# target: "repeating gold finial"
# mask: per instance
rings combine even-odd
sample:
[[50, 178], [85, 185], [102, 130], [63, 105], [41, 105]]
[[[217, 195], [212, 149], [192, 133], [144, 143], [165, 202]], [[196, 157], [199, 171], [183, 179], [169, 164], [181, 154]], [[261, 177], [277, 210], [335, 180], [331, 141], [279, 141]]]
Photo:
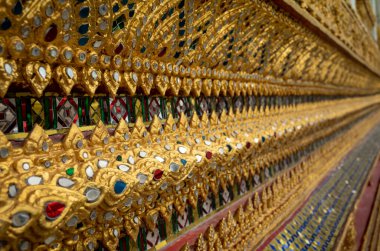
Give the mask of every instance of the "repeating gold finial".
[[201, 233], [197, 240], [195, 244], [195, 250], [198, 251], [207, 251], [207, 244], [204, 239], [202, 234]]
[[186, 245], [184, 245], [181, 249], [181, 251], [190, 251], [191, 250], [189, 245], [187, 242]]
[[157, 136], [161, 134], [163, 129], [162, 124], [159, 118], [155, 115], [154, 116], [149, 128], [149, 131], [152, 136]]
[[65, 137], [63, 141], [63, 145], [65, 149], [69, 150], [70, 149], [76, 148], [79, 149], [85, 147], [85, 143], [86, 141], [84, 139], [83, 133], [81, 132], [76, 124], [72, 124], [68, 133]]
[[180, 130], [185, 131], [187, 131], [189, 125], [188, 122], [188, 118], [186, 116], [183, 112], [181, 112], [178, 124]]
[[198, 128], [200, 128], [200, 121], [198, 115], [195, 113], [193, 113], [193, 114], [190, 121], [190, 125], [193, 129]]
[[93, 145], [99, 145], [108, 144], [110, 140], [110, 136], [108, 132], [108, 130], [105, 126], [102, 121], [99, 121], [92, 133], [91, 137], [90, 138], [90, 143]]
[[210, 251], [210, 249], [214, 249], [214, 247], [215, 243], [218, 238], [217, 233], [215, 231], [214, 227], [211, 225], [206, 232], [205, 236], [206, 236], [207, 241], [209, 249]]
[[25, 141], [23, 149], [24, 149], [25, 153], [29, 154], [33, 153], [44, 152], [48, 152], [50, 147], [52, 146], [52, 143], [50, 139], [43, 129], [43, 128], [38, 125], [35, 125], [32, 132], [30, 133]]
[[165, 124], [164, 129], [166, 133], [172, 133], [177, 130], [177, 126], [175, 121], [172, 115], [170, 113], [167, 119]]
[[138, 116], [140, 117], [137, 117], [136, 122], [134, 125], [131, 136], [135, 138], [140, 138], [140, 139], [145, 137], [148, 136], [148, 131], [147, 133], [146, 127], [143, 121], [142, 117]]
[[128, 126], [125, 120], [121, 119], [122, 120], [119, 120], [117, 127], [116, 127], [114, 132], [114, 136], [116, 140], [117, 141], [121, 142], [129, 140], [130, 136], [130, 131]]

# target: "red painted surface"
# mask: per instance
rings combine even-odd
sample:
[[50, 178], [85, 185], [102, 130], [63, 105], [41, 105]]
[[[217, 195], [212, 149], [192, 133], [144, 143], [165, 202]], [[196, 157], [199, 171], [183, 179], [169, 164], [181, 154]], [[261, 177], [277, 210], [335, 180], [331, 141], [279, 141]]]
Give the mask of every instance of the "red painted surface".
[[[358, 204], [357, 209], [355, 213], [355, 219], [354, 217], [356, 231], [357, 233], [356, 238], [356, 243], [362, 244], [365, 233], [369, 220], [373, 206], [375, 201], [376, 195], [380, 180], [380, 162], [378, 162], [376, 166], [372, 171], [371, 175], [366, 186], [360, 198], [360, 202]], [[359, 251], [359, 244], [358, 247]]]

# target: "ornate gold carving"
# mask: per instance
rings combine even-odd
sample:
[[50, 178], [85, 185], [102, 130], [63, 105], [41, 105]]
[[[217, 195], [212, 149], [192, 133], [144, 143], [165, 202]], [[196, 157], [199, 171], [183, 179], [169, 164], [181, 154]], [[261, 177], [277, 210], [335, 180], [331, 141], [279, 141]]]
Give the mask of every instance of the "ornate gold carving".
[[[308, 157], [307, 161], [301, 163], [290, 171], [283, 173], [271, 183], [262, 188], [263, 194], [271, 190], [273, 191], [273, 196], [267, 196], [266, 202], [270, 205], [262, 212], [261, 207], [266, 205], [264, 201], [259, 201], [257, 193], [254, 194], [254, 206], [252, 207], [251, 197], [247, 200], [244, 207], [240, 206], [234, 213], [228, 212], [227, 216], [218, 223], [216, 233], [212, 236], [220, 236], [223, 250], [232, 250], [255, 249], [260, 242], [267, 237], [275, 228], [279, 227], [279, 222], [287, 218], [292, 211], [311, 193], [327, 172], [336, 167], [339, 162], [372, 128], [378, 119], [372, 118], [371, 121], [367, 120], [359, 123], [348, 132], [342, 135], [339, 140], [330, 142], [315, 153]], [[201, 233], [195, 244], [198, 250], [209, 250], [215, 242], [215, 238], [211, 238], [205, 239]], [[342, 248], [346, 247], [353, 248], [352, 244], [355, 243], [355, 232], [352, 217], [349, 222], [350, 226], [348, 234], [347, 245]], [[211, 226], [207, 233], [212, 232], [214, 228]], [[283, 189], [278, 188], [278, 184], [283, 185]], [[273, 249], [267, 247], [268, 251]], [[185, 248], [189, 249], [188, 244]]]
[[[213, 113], [209, 120], [206, 114], [199, 119], [194, 113], [189, 126], [185, 115], [176, 123], [170, 115], [163, 128], [158, 119], [154, 118], [148, 132], [140, 117], [130, 132], [123, 119], [112, 134], [100, 121], [89, 137], [85, 137], [74, 124], [62, 142], [53, 142], [40, 127], [36, 126], [24, 143], [23, 148], [12, 148], [3, 135], [2, 139], [8, 154], [0, 161], [2, 189], [7, 189], [12, 184], [16, 184], [17, 192], [13, 198], [1, 201], [7, 209], [0, 217], [6, 224], [0, 239], [5, 238], [14, 241], [26, 238], [34, 242], [33, 246], [47, 239], [73, 249], [86, 248], [96, 245], [95, 239], [100, 241], [110, 249], [114, 249], [118, 239], [113, 233], [120, 233], [123, 228], [133, 240], [137, 237], [139, 226], [144, 223], [149, 229], [153, 228], [153, 222], [159, 213], [168, 222], [173, 207], [181, 214], [188, 202], [194, 207], [198, 196], [205, 198], [209, 189], [217, 194], [219, 183], [222, 188], [244, 177], [251, 177], [273, 161], [279, 160], [300, 148], [340, 128], [380, 101], [378, 96], [305, 104], [280, 110], [270, 115], [259, 114], [254, 116], [251, 110], [235, 113], [223, 114], [219, 122]], [[286, 187], [283, 193], [294, 199], [294, 187], [298, 187], [301, 177], [310, 177], [306, 166], [300, 165], [281, 178], [276, 178], [272, 186], [263, 190], [262, 201], [256, 196], [254, 200], [254, 213], [249, 202], [245, 211], [253, 212], [253, 223], [266, 230], [275, 218], [269, 212], [281, 214], [283, 208], [287, 208], [278, 194], [279, 187]], [[234, 218], [231, 213], [227, 218], [226, 224], [229, 234], [219, 234], [235, 240], [239, 237], [235, 225], [241, 225], [241, 230], [248, 219], [240, 208]], [[56, 217], [52, 218], [46, 208], [52, 203], [63, 208]], [[11, 221], [21, 213], [30, 215], [22, 226], [17, 226]], [[213, 240], [212, 247], [227, 245], [223, 240], [217, 242], [211, 228], [207, 236], [207, 241]], [[83, 232], [75, 229], [72, 224], [82, 222], [87, 230]], [[309, 134], [318, 127], [326, 128]], [[91, 230], [93, 234], [89, 237], [85, 232]], [[200, 240], [199, 249], [205, 246]], [[337, 119], [341, 122], [330, 123]], [[257, 128], [252, 131], [252, 124]], [[262, 234], [258, 229], [257, 236]]]
[[[29, 15], [9, 15], [8, 9], [16, 8], [8, 0], [0, 12], [12, 24], [6, 31], [2, 31], [0, 58], [2, 76], [0, 91], [1, 96], [5, 95], [10, 85], [22, 86], [28, 81], [31, 92], [40, 97], [48, 85], [57, 84], [66, 95], [75, 90], [81, 90], [90, 95], [105, 91], [113, 96], [125, 90], [130, 94], [140, 93], [149, 94], [156, 90], [163, 95], [221, 95], [245, 95], [252, 93], [266, 95], [281, 95], [285, 92], [296, 94], [343, 94], [374, 93], [379, 86], [379, 78], [365, 68], [307, 30], [271, 3], [260, 1], [198, 2], [177, 0], [163, 5], [157, 0], [145, 2], [131, 1], [126, 5], [118, 5], [117, 11], [112, 14], [113, 4], [92, 0], [77, 4], [75, 0], [63, 2], [46, 0], [41, 2], [28, 2], [22, 4], [22, 12]], [[375, 68], [379, 68], [379, 52], [374, 42], [347, 10], [345, 1], [330, 1], [328, 6], [322, 1], [304, 0], [300, 6], [326, 21], [326, 25], [366, 62]], [[119, 21], [123, 27], [115, 26]], [[79, 40], [87, 41], [83, 46]], [[333, 8], [335, 12], [328, 11]], [[105, 11], [104, 15], [98, 14]]]
[[289, 0], [284, 0], [284, 2], [293, 4], [299, 6], [306, 11], [313, 17], [323, 26], [331, 32], [333, 36], [340, 40], [344, 44], [360, 58], [364, 61], [364, 63], [377, 73], [380, 65], [380, 61], [375, 57], [372, 56], [379, 54], [379, 49], [375, 40], [371, 35], [371, 31], [374, 25], [373, 9], [369, 9], [371, 4], [366, 0], [358, 0], [356, 4], [357, 9], [353, 9], [346, 0], [338, 0], [334, 1], [324, 0], [319, 1], [311, 0], [303, 0], [299, 1]]
[[[379, 76], [329, 43], [312, 33], [271, 2], [258, 0], [202, 1], [125, 1], [71, 0], [17, 1], [3, 0], [0, 9], [0, 96], [13, 95], [13, 90], [27, 89], [36, 97], [42, 97], [47, 90], [68, 95], [89, 95], [104, 92], [115, 98], [116, 94], [145, 95], [209, 97], [238, 96], [345, 95], [349, 98], [252, 110], [230, 108], [220, 114], [203, 112], [200, 117], [194, 112], [190, 120], [182, 113], [178, 119], [169, 114], [165, 122], [154, 116], [149, 126], [143, 122], [142, 109], [136, 109], [136, 122], [132, 125], [121, 119], [116, 128], [98, 122], [91, 132], [72, 124], [67, 134], [50, 137], [37, 123], [23, 142], [11, 142], [0, 132], [0, 242], [0, 248], [19, 249], [93, 250], [101, 242], [107, 249], [116, 250], [120, 236], [128, 235], [134, 243], [142, 228], [154, 232], [159, 218], [169, 224], [174, 211], [183, 215], [190, 204], [194, 210], [199, 200], [243, 181], [264, 173], [267, 168], [348, 125], [377, 108], [379, 103]], [[346, 145], [330, 142], [300, 163], [265, 180], [246, 204], [231, 212], [216, 226], [211, 226], [195, 243], [195, 250], [230, 250], [239, 247], [253, 247], [289, 214], [348, 150], [377, 121], [375, 117], [358, 125], [341, 139]], [[338, 7], [347, 5], [340, 1], [324, 7], [315, 1], [305, 0], [299, 5], [326, 18], [328, 28], [362, 59], [371, 68], [380, 66], [378, 49], [357, 22], [354, 30], [346, 29], [351, 16]], [[331, 16], [328, 8], [333, 9], [336, 15]], [[137, 100], [135, 109], [143, 106]], [[372, 94], [357, 98], [351, 96]]]

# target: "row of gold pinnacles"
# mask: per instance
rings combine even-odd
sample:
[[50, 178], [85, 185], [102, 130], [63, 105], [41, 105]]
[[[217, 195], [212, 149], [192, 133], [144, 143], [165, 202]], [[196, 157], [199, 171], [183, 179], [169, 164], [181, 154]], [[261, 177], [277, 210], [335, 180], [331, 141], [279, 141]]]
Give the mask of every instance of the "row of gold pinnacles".
[[[242, 174], [234, 171], [234, 167], [241, 166], [244, 161], [248, 162], [272, 147], [284, 143], [291, 144], [294, 139], [302, 138], [310, 128], [317, 128], [320, 123], [326, 122], [366, 108], [378, 102], [378, 96], [371, 97], [334, 101], [327, 101], [320, 104], [305, 104], [295, 107], [274, 116], [255, 116], [251, 110], [233, 115], [223, 114], [219, 120], [214, 112], [209, 120], [205, 114], [200, 120], [195, 114], [189, 123], [184, 115], [177, 123], [170, 116], [163, 128], [158, 118], [154, 119], [148, 131], [140, 118], [131, 132], [125, 122], [121, 121], [111, 137], [107, 128], [100, 123], [88, 138], [74, 124], [64, 138], [57, 136], [49, 138], [40, 127], [36, 126], [24, 143], [23, 147], [14, 146], [7, 140], [5, 135], [1, 135], [1, 193], [0, 197], [3, 204], [0, 222], [2, 226], [0, 236], [8, 240], [22, 240], [26, 238], [34, 243], [64, 243], [69, 246], [78, 245], [78, 240], [84, 240], [84, 246], [102, 239], [110, 248], [116, 245], [121, 229], [125, 228], [129, 235], [135, 238], [143, 219], [148, 228], [152, 228], [159, 212], [168, 221], [174, 206], [180, 213], [184, 210], [186, 203], [195, 204], [197, 196], [206, 197], [208, 193], [206, 185], [210, 186], [212, 191], [217, 191], [218, 179], [223, 184], [227, 184], [229, 175], [231, 181]], [[73, 227], [80, 222], [97, 234], [89, 235], [85, 232], [73, 236]], [[249, 166], [263, 167], [269, 164], [269, 160], [260, 160], [261, 164]]]
[[[261, 95], [265, 96], [286, 95], [331, 95], [366, 94], [375, 92], [370, 87], [364, 88], [345, 88], [341, 85], [331, 85], [327, 83], [316, 83], [305, 81], [279, 78], [241, 72], [235, 73], [225, 70], [213, 70], [203, 67], [186, 67], [145, 59], [136, 58], [122, 61], [121, 56], [114, 56], [111, 62], [120, 62], [119, 67], [105, 64], [100, 68], [83, 65], [76, 67], [69, 65], [62, 65], [54, 66], [47, 63], [35, 61], [28, 62], [25, 66], [19, 66], [16, 60], [0, 58], [0, 73], [1, 79], [0, 96], [4, 97], [12, 83], [16, 85], [23, 83], [20, 87], [28, 83], [30, 89], [34, 95], [41, 96], [49, 85], [57, 83], [64, 95], [71, 95], [74, 86], [89, 95], [93, 96], [100, 85], [104, 86], [109, 94], [113, 96], [122, 91], [134, 96], [140, 89], [143, 95], [151, 95], [154, 90], [163, 95], [199, 96], [202, 94], [206, 96], [218, 96]], [[363, 82], [362, 76], [358, 76], [357, 82]], [[69, 51], [73, 53], [71, 49], [65, 48], [62, 53]], [[353, 75], [351, 79], [357, 79]], [[80, 52], [77, 52], [79, 58]]]
[[[340, 161], [368, 132], [379, 120], [372, 116], [369, 120], [360, 122], [350, 131], [340, 136], [339, 140], [332, 141], [325, 146], [309, 156], [298, 165], [291, 170], [284, 173], [275, 180], [261, 189], [261, 200], [257, 191], [251, 199], [251, 197], [233, 213], [229, 211], [226, 217], [221, 219], [215, 226], [211, 225], [206, 232], [200, 234], [191, 247], [188, 242], [181, 250], [194, 250], [198, 251], [213, 250], [243, 250], [256, 248], [274, 229], [278, 228], [279, 224], [289, 216], [304, 200], [308, 196], [331, 169], [337, 166]], [[279, 244], [280, 249], [283, 244]]]
[[[0, 93], [3, 97], [11, 83], [28, 83], [36, 95], [40, 96], [53, 79], [57, 82], [64, 93], [68, 95], [74, 86], [81, 88], [89, 95], [93, 95], [102, 81], [110, 95], [115, 95], [120, 85], [133, 95], [136, 86], [141, 87], [145, 93], [149, 93], [152, 87], [164, 94], [167, 90], [175, 94], [180, 91], [185, 94], [191, 92], [196, 93], [207, 92], [211, 85], [217, 93], [219, 89], [225, 91], [226, 82], [233, 81], [232, 89], [239, 89], [241, 83], [243, 92], [247, 83], [268, 79], [275, 84], [279, 82], [289, 85], [303, 86], [304, 92], [331, 93], [338, 89], [342, 92], [353, 93], [352, 87], [362, 92], [373, 91], [373, 83], [378, 82], [378, 77], [344, 55], [293, 20], [270, 3], [259, 1], [244, 3], [236, 1], [236, 6], [240, 6], [250, 20], [252, 26], [236, 25], [242, 31], [238, 36], [256, 37], [254, 41], [241, 49], [243, 53], [263, 44], [270, 44], [271, 64], [266, 56], [262, 66], [266, 65], [265, 75], [281, 76], [281, 72], [287, 72], [286, 77], [280, 78], [263, 77], [245, 72], [218, 70], [202, 67], [189, 67], [175, 63], [178, 60], [171, 57], [165, 58], [160, 62], [146, 58], [139, 52], [132, 53], [142, 56], [131, 59], [116, 54], [108, 48], [114, 45], [105, 46], [109, 55], [98, 53], [102, 48], [94, 49], [89, 46], [76, 48], [76, 43], [62, 41], [49, 43], [39, 36], [35, 39], [27, 38], [19, 33], [18, 23], [33, 23], [32, 16], [13, 15], [17, 28], [4, 32], [4, 36], [0, 38], [0, 66], [0, 71], [3, 81], [0, 89]], [[70, 3], [56, 3], [56, 1], [45, 1], [25, 6], [32, 8], [30, 13], [42, 14], [37, 11], [40, 7], [46, 7], [46, 11], [51, 12], [54, 5], [63, 11]], [[251, 67], [261, 63], [252, 54], [246, 54], [246, 62], [240, 62], [247, 71], [252, 71]], [[375, 56], [379, 52], [374, 50], [373, 53], [357, 53], [370, 64], [376, 61], [375, 67], [380, 63]], [[205, 43], [218, 31], [214, 29], [203, 35], [195, 33], [190, 35], [194, 39], [199, 39]], [[224, 18], [213, 20], [220, 21], [223, 32], [230, 30], [224, 22], [235, 17], [236, 13], [229, 12]], [[115, 34], [124, 42], [136, 39], [135, 34], [119, 31]], [[351, 49], [366, 48], [376, 49], [371, 38], [357, 46], [351, 46]], [[222, 46], [212, 51], [214, 60], [227, 53]], [[356, 34], [357, 29], [351, 31], [358, 39], [348, 39], [342, 41], [359, 42], [369, 33]], [[200, 18], [201, 22], [207, 20], [210, 13], [201, 8], [209, 3], [201, 3], [199, 11], [204, 18]], [[55, 18], [60, 19], [60, 15], [47, 15], [44, 20], [49, 26]], [[197, 51], [187, 58], [190, 63], [200, 54], [205, 54], [203, 50]], [[135, 3], [144, 9], [155, 2], [149, 1], [145, 4]], [[350, 13], [337, 8], [342, 17]], [[106, 38], [113, 42], [113, 34], [106, 34]], [[101, 6], [105, 3], [92, 1], [94, 6]], [[133, 20], [130, 25], [140, 25], [139, 20]], [[77, 37], [76, 31], [72, 30], [71, 37]], [[316, 79], [324, 83], [308, 83]], [[220, 43], [219, 39], [213, 39], [211, 43]], [[87, 18], [88, 23], [96, 19]], [[326, 55], [321, 59], [315, 55]], [[149, 21], [158, 18], [153, 15]], [[82, 19], [72, 19], [81, 23]], [[339, 0], [335, 6], [343, 3]], [[318, 8], [324, 4], [315, 4]], [[203, 64], [202, 60], [194, 64]], [[145, 13], [140, 13], [141, 20]], [[94, 22], [93, 28], [99, 27]], [[333, 27], [348, 30], [339, 26]], [[210, 57], [207, 53], [202, 57]], [[327, 91], [327, 83], [331, 90]], [[12, 8], [9, 2], [7, 8]], [[143, 29], [149, 33], [149, 28]], [[309, 81], [299, 81], [304, 78]], [[250, 11], [256, 15], [249, 15]], [[148, 24], [152, 28], [153, 23]]]

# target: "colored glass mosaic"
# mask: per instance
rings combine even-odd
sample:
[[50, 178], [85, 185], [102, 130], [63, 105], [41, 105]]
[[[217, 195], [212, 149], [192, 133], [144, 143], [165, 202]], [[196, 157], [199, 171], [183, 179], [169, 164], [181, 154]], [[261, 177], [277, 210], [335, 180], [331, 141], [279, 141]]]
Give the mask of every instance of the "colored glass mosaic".
[[290, 222], [285, 225], [283, 230], [275, 236], [266, 249], [267, 251], [290, 250], [332, 250], [336, 243], [337, 237], [352, 210], [352, 208], [365, 182], [369, 172], [375, 161], [379, 151], [380, 147], [377, 140], [380, 136], [380, 128], [378, 127], [367, 139], [364, 144], [362, 144], [347, 156], [343, 163], [330, 175], [325, 179], [321, 185], [311, 196], [306, 203]]
[[[69, 97], [60, 97], [46, 96], [41, 98], [29, 97], [20, 97], [0, 99], [0, 128], [3, 133], [30, 132], [35, 124], [41, 125], [44, 129], [59, 129], [68, 128], [73, 124], [80, 126], [96, 125], [100, 121], [107, 125], [117, 125], [120, 120], [124, 120], [128, 123], [134, 123], [137, 116], [141, 116], [145, 122], [151, 121], [155, 115], [160, 119], [166, 119], [170, 113], [175, 118], [179, 118], [181, 113], [188, 117], [195, 113], [201, 116], [205, 113], [209, 116], [214, 110], [219, 116], [224, 110], [227, 114], [232, 107], [234, 112], [241, 112], [243, 107], [253, 109], [263, 107], [274, 107], [274, 105], [268, 105], [276, 99], [269, 97], [240, 96], [236, 97], [209, 97], [203, 96], [195, 98], [191, 97], [176, 97], [118, 96], [114, 98], [103, 96], [96, 96], [92, 98], [87, 96]], [[302, 100], [294, 97], [276, 97], [281, 105], [294, 105], [307, 102], [319, 101], [329, 97], [316, 97]]]

